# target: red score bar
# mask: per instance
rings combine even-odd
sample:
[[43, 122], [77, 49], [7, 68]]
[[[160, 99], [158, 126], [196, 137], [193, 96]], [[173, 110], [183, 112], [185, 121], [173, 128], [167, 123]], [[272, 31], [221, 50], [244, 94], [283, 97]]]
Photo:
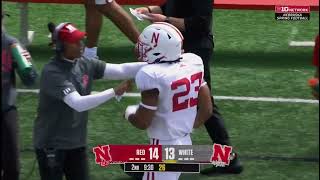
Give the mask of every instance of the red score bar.
[[105, 160], [107, 158], [110, 164], [119, 164], [127, 162], [162, 162], [162, 146], [160, 145], [101, 145], [93, 148], [93, 153], [94, 153], [96, 157], [96, 161], [100, 162], [100, 159]]
[[275, 6], [275, 12], [278, 13], [310, 13], [310, 6]]

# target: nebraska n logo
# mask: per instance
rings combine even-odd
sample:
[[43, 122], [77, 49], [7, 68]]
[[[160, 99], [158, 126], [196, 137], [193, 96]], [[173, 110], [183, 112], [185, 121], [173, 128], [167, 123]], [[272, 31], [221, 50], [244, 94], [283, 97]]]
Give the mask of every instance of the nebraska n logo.
[[156, 47], [158, 43], [159, 39], [159, 35], [161, 34], [153, 32], [152, 39], [151, 38], [151, 43], [152, 43], [156, 44], [153, 46]]
[[227, 164], [227, 167], [230, 163], [230, 157], [232, 150], [232, 146], [223, 145], [223, 146], [220, 144], [214, 144], [213, 147], [213, 154], [210, 161], [213, 162], [211, 163], [217, 167], [219, 166], [221, 167], [225, 167]]
[[103, 167], [105, 167], [109, 165], [111, 163], [112, 159], [110, 153], [110, 149], [109, 145], [106, 145], [102, 146], [98, 146], [93, 148], [93, 153], [95, 154], [95, 158], [96, 164], [98, 164]]

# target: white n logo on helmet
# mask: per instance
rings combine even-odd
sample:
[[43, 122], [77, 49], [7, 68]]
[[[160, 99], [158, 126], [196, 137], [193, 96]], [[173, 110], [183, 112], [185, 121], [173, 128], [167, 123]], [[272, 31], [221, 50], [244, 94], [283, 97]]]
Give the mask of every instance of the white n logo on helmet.
[[154, 46], [155, 48], [158, 44], [159, 38], [159, 36], [161, 34], [153, 32], [152, 39], [151, 38], [151, 43], [152, 43], [156, 44]]

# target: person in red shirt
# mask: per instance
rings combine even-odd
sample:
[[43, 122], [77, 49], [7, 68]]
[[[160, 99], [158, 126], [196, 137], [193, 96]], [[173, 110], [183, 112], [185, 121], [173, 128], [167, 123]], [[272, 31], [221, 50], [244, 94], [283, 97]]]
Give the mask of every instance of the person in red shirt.
[[316, 72], [315, 77], [317, 77], [318, 79], [319, 75], [319, 34], [318, 34], [315, 41], [315, 45], [313, 55], [313, 65], [316, 66]]
[[316, 88], [313, 88], [312, 94], [313, 94], [315, 98], [319, 99], [319, 89], [316, 89], [319, 88], [319, 34], [318, 34], [315, 40], [315, 44], [313, 54], [313, 65], [316, 66], [316, 71], [314, 77], [317, 81], [315, 85], [313, 86], [317, 87], [316, 86], [318, 87]]

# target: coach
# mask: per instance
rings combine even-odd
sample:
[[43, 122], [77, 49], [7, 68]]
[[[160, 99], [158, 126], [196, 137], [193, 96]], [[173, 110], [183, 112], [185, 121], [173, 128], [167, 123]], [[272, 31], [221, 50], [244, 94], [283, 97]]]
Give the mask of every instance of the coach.
[[[167, 22], [177, 27], [183, 33], [184, 39], [183, 47], [186, 52], [190, 52], [198, 55], [202, 58], [204, 66], [204, 77], [211, 90], [210, 65], [210, 60], [212, 59], [214, 47], [212, 29], [212, 14], [213, 10], [212, 5], [213, 4], [212, 0], [167, 0], [165, 4], [160, 7], [158, 6], [153, 6], [138, 8], [136, 10], [149, 16], [151, 22]], [[230, 145], [229, 137], [222, 118], [215, 103], [214, 102], [213, 115], [205, 124], [207, 131], [213, 142], [226, 145]], [[212, 167], [201, 172], [208, 175], [216, 173], [241, 173], [242, 167], [236, 155], [230, 165], [225, 168], [218, 168]]]
[[88, 114], [88, 110], [92, 109], [118, 95], [121, 95], [131, 87], [129, 81], [125, 81], [115, 88], [108, 89], [99, 93], [91, 95], [91, 91], [93, 80], [102, 78], [109, 79], [130, 79], [134, 77], [138, 71], [145, 63], [135, 63], [113, 64], [103, 62], [95, 59], [89, 60], [83, 57], [82, 53], [84, 46], [81, 40], [85, 37], [85, 33], [78, 30], [75, 26], [70, 23], [61, 23], [53, 30], [53, 38], [56, 44], [56, 55], [49, 63], [44, 66], [41, 76], [40, 83], [40, 93], [38, 111], [34, 126], [34, 144], [39, 167], [40, 175], [42, 180], [61, 180], [65, 174], [67, 180], [89, 180], [86, 144]]

